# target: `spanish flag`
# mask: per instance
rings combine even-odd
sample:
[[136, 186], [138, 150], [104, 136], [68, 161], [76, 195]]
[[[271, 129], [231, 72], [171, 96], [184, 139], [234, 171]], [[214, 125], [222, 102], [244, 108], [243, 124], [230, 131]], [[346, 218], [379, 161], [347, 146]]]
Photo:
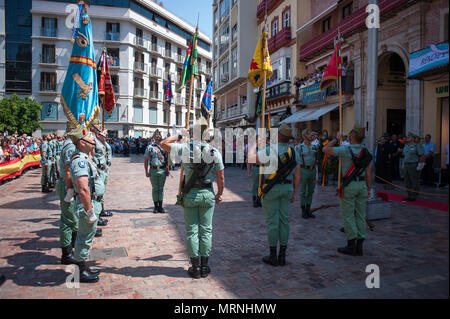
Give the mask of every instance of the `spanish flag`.
[[341, 59], [340, 52], [341, 44], [342, 43], [338, 42], [335, 48], [334, 52], [330, 61], [327, 67], [326, 68], [321, 81], [320, 86], [321, 91], [322, 91], [330, 86], [337, 80], [339, 76], [342, 76], [342, 70], [339, 66], [342, 64]]
[[257, 88], [261, 84], [263, 80], [263, 72], [267, 70], [267, 77], [271, 76], [273, 72], [272, 69], [272, 65], [267, 44], [268, 33], [266, 31], [260, 38], [257, 45], [253, 58], [251, 62], [248, 74], [248, 79], [253, 87]]

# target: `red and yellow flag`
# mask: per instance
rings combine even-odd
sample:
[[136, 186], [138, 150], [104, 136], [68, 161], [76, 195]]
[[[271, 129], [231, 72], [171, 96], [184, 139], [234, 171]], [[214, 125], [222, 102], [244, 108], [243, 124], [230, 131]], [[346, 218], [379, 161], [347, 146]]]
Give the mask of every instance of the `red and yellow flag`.
[[341, 59], [340, 52], [341, 44], [339, 41], [336, 46], [330, 61], [326, 68], [321, 81], [320, 85], [320, 89], [323, 90], [327, 88], [333, 84], [338, 78], [340, 76], [342, 76], [342, 70], [338, 68], [341, 63]]
[[111, 75], [109, 71], [108, 56], [106, 51], [103, 51], [102, 55], [101, 60], [98, 67], [99, 74], [98, 79], [99, 79], [98, 92], [99, 98], [102, 102], [102, 106], [105, 111], [110, 115], [114, 109], [116, 104], [111, 77]]
[[272, 65], [267, 44], [268, 33], [266, 31], [260, 38], [257, 44], [253, 58], [251, 62], [248, 74], [248, 79], [253, 87], [257, 88], [261, 84], [263, 80], [263, 72], [267, 70], [267, 77], [270, 77], [273, 73], [272, 69]]

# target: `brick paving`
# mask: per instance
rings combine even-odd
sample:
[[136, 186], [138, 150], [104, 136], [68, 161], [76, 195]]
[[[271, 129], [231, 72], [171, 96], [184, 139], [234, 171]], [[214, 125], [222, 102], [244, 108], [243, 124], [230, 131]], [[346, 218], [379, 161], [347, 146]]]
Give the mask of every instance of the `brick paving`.
[[[43, 195], [40, 191], [40, 170], [32, 170], [20, 178], [0, 186], [0, 240], [0, 271], [8, 279], [0, 288], [0, 298], [226, 298], [445, 298], [449, 296], [448, 256], [449, 222], [448, 213], [425, 209], [400, 203], [392, 203], [392, 219], [374, 221], [375, 231], [368, 231], [364, 257], [351, 257], [339, 255], [335, 250], [346, 242], [344, 236], [339, 230], [342, 225], [339, 208], [331, 208], [318, 211], [316, 220], [303, 220], [300, 215], [298, 202], [291, 207], [290, 217], [291, 231], [286, 267], [275, 268], [262, 263], [261, 258], [268, 252], [263, 211], [251, 206], [251, 182], [244, 171], [234, 168], [226, 168], [226, 189], [224, 193], [224, 202], [217, 206], [214, 217], [213, 249], [210, 261], [212, 273], [207, 279], [195, 280], [187, 276], [188, 259], [184, 242], [184, 223], [181, 209], [174, 205], [180, 171], [171, 172], [174, 178], [168, 178], [165, 190], [167, 215], [152, 215], [151, 184], [144, 176], [143, 156], [132, 156], [128, 158], [118, 157], [113, 158], [112, 174], [106, 195], [107, 207], [116, 213], [103, 228], [103, 237], [94, 239], [89, 265], [101, 270], [100, 281], [95, 284], [81, 284], [79, 289], [66, 287], [65, 281], [70, 272], [60, 263], [59, 232], [59, 202], [55, 192]], [[333, 186], [316, 191], [313, 207], [338, 202]], [[380, 289], [365, 288], [366, 268], [370, 264], [377, 264], [380, 270]]]

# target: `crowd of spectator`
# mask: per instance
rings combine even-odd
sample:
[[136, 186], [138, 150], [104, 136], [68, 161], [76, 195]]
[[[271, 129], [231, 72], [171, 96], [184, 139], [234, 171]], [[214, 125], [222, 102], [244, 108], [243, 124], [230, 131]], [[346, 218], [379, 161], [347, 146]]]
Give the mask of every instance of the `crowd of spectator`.
[[17, 158], [22, 158], [26, 155], [38, 151], [42, 140], [39, 138], [35, 138], [26, 134], [20, 135], [15, 134], [13, 135], [4, 135], [0, 136], [0, 164], [6, 163], [13, 160]]
[[[319, 84], [321, 81], [325, 71], [326, 67], [327, 66], [324, 66], [317, 69], [312, 73], [308, 74], [306, 77], [299, 79], [301, 78], [296, 77], [295, 85], [299, 88], [302, 88], [310, 86], [314, 84]], [[353, 63], [351, 62], [344, 61], [342, 65], [342, 76], [344, 77], [351, 73], [353, 74]]]

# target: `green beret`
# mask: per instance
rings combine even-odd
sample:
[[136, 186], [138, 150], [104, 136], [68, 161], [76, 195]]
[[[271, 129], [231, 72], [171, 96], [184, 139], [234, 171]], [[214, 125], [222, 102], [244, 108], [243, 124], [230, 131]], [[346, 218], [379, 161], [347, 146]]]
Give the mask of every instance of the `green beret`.
[[99, 119], [97, 118], [95, 118], [95, 119], [91, 121], [91, 125], [100, 125], [101, 124]]
[[282, 123], [280, 127], [278, 129], [279, 134], [280, 134], [286, 137], [291, 138], [292, 136], [292, 130], [289, 124], [285, 123]]
[[357, 137], [362, 138], [366, 137], [365, 136], [365, 128], [356, 124], [355, 124], [352, 130], [357, 136]]
[[74, 144], [83, 138], [84, 138], [90, 134], [89, 130], [87, 129], [85, 125], [80, 125], [69, 133], [67, 134], [70, 138]]

